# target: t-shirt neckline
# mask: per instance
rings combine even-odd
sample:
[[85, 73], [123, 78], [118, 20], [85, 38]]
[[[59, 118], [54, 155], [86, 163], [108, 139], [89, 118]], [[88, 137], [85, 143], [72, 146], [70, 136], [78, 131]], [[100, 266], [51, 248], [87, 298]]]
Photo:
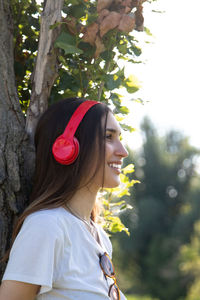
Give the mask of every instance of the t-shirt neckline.
[[89, 235], [102, 250], [103, 248], [104, 253], [106, 251], [105, 248], [104, 244], [103, 244], [101, 235], [99, 229], [96, 225], [95, 222], [94, 222], [91, 220], [97, 231], [99, 237], [100, 245], [94, 237], [89, 231], [86, 227], [85, 223], [80, 219], [71, 213], [66, 209], [64, 207], [60, 207], [79, 223], [79, 225], [81, 224], [85, 225], [80, 227], [85, 229], [83, 230], [86, 231], [87, 231], [87, 236], [89, 233]]

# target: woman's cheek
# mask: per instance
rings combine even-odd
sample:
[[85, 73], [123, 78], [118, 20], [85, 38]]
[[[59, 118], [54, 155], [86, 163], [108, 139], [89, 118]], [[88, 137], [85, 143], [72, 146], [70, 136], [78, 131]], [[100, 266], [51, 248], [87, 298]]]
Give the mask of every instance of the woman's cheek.
[[105, 149], [105, 150], [106, 157], [110, 157], [109, 156], [112, 152], [112, 145], [108, 142], [106, 142]]

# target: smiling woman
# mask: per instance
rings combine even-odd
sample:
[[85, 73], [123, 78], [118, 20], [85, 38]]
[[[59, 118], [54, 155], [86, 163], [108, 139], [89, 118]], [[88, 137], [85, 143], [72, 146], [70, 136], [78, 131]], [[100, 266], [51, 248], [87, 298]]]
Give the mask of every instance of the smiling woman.
[[118, 186], [120, 182], [120, 174], [122, 161], [128, 154], [120, 140], [120, 127], [109, 108], [105, 104], [89, 100], [72, 98], [63, 100], [51, 106], [42, 116], [38, 123], [35, 135], [36, 158], [35, 181], [29, 205], [19, 219], [13, 235], [14, 242], [11, 249], [8, 264], [3, 277], [3, 282], [0, 288], [0, 300], [29, 300], [33, 299], [54, 300], [64, 299], [69, 300], [81, 299], [86, 300], [104, 300], [108, 299], [119, 300], [126, 299], [117, 284], [111, 259], [112, 253], [112, 245], [105, 231], [96, 223], [97, 211], [96, 197], [99, 189], [104, 186], [109, 188]]

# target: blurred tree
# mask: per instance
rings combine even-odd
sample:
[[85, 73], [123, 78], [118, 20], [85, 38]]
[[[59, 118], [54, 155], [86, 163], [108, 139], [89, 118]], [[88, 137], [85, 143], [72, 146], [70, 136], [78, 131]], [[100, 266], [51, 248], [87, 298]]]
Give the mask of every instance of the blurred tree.
[[184, 274], [191, 277], [192, 279], [192, 284], [189, 285], [186, 300], [196, 300], [200, 299], [200, 221], [196, 221], [194, 228], [194, 232], [191, 238], [191, 242], [182, 246], [180, 250], [181, 258], [180, 268], [183, 273]]
[[193, 209], [190, 210], [190, 216], [198, 215], [198, 219], [195, 223], [194, 226], [194, 230], [193, 234], [192, 234], [189, 242], [183, 245], [180, 249], [180, 269], [182, 273], [183, 274], [188, 278], [187, 287], [188, 285], [188, 290], [186, 300], [199, 300], [200, 298], [200, 220], [199, 213], [200, 207], [199, 200], [200, 190], [196, 190], [196, 197], [194, 197], [194, 202]]
[[[129, 203], [134, 206], [133, 211], [128, 211], [123, 214], [122, 220], [126, 226], [130, 228], [130, 239], [124, 235], [113, 237], [113, 241], [119, 250], [116, 260], [118, 267], [123, 269], [123, 274], [127, 269], [127, 277], [121, 279], [123, 284], [127, 280], [126, 286], [129, 291], [143, 292], [162, 300], [175, 300], [180, 299], [186, 295], [187, 285], [189, 278], [181, 273], [179, 267], [179, 248], [187, 241], [189, 241], [194, 222], [200, 215], [200, 210], [195, 211], [194, 203], [198, 203], [191, 196], [192, 183], [195, 176], [195, 168], [194, 159], [200, 151], [189, 145], [188, 139], [178, 132], [172, 131], [162, 138], [159, 138], [152, 123], [146, 118], [143, 123], [142, 127], [144, 135], [144, 140], [143, 151], [137, 154], [131, 154], [126, 160], [127, 165], [132, 160], [135, 162], [136, 176], [142, 183], [133, 188], [129, 199]], [[131, 180], [133, 175], [129, 175]]]

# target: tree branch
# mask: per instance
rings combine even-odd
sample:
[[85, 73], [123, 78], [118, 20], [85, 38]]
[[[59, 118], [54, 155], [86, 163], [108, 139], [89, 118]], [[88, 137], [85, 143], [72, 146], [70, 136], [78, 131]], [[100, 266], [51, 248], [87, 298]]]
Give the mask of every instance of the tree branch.
[[61, 21], [61, 11], [63, 6], [64, 0], [60, 0], [54, 1], [50, 0], [46, 0], [44, 10], [41, 16], [41, 25], [39, 42], [38, 53], [35, 68], [33, 73], [32, 82], [32, 90], [30, 104], [27, 112], [26, 127], [26, 131], [29, 136], [32, 142], [35, 130], [38, 119], [43, 112], [47, 109], [48, 105], [48, 99], [53, 85], [58, 75], [57, 71], [58, 67], [57, 52], [58, 50], [53, 47], [55, 41], [60, 32], [60, 25], [53, 29], [50, 29], [50, 26], [56, 23]]
[[[99, 88], [98, 93], [98, 101], [102, 100], [101, 99], [102, 94], [105, 82], [106, 81], [102, 81]], [[107, 74], [109, 70], [110, 66], [110, 61], [107, 61], [106, 63], [105, 70], [105, 74]]]

